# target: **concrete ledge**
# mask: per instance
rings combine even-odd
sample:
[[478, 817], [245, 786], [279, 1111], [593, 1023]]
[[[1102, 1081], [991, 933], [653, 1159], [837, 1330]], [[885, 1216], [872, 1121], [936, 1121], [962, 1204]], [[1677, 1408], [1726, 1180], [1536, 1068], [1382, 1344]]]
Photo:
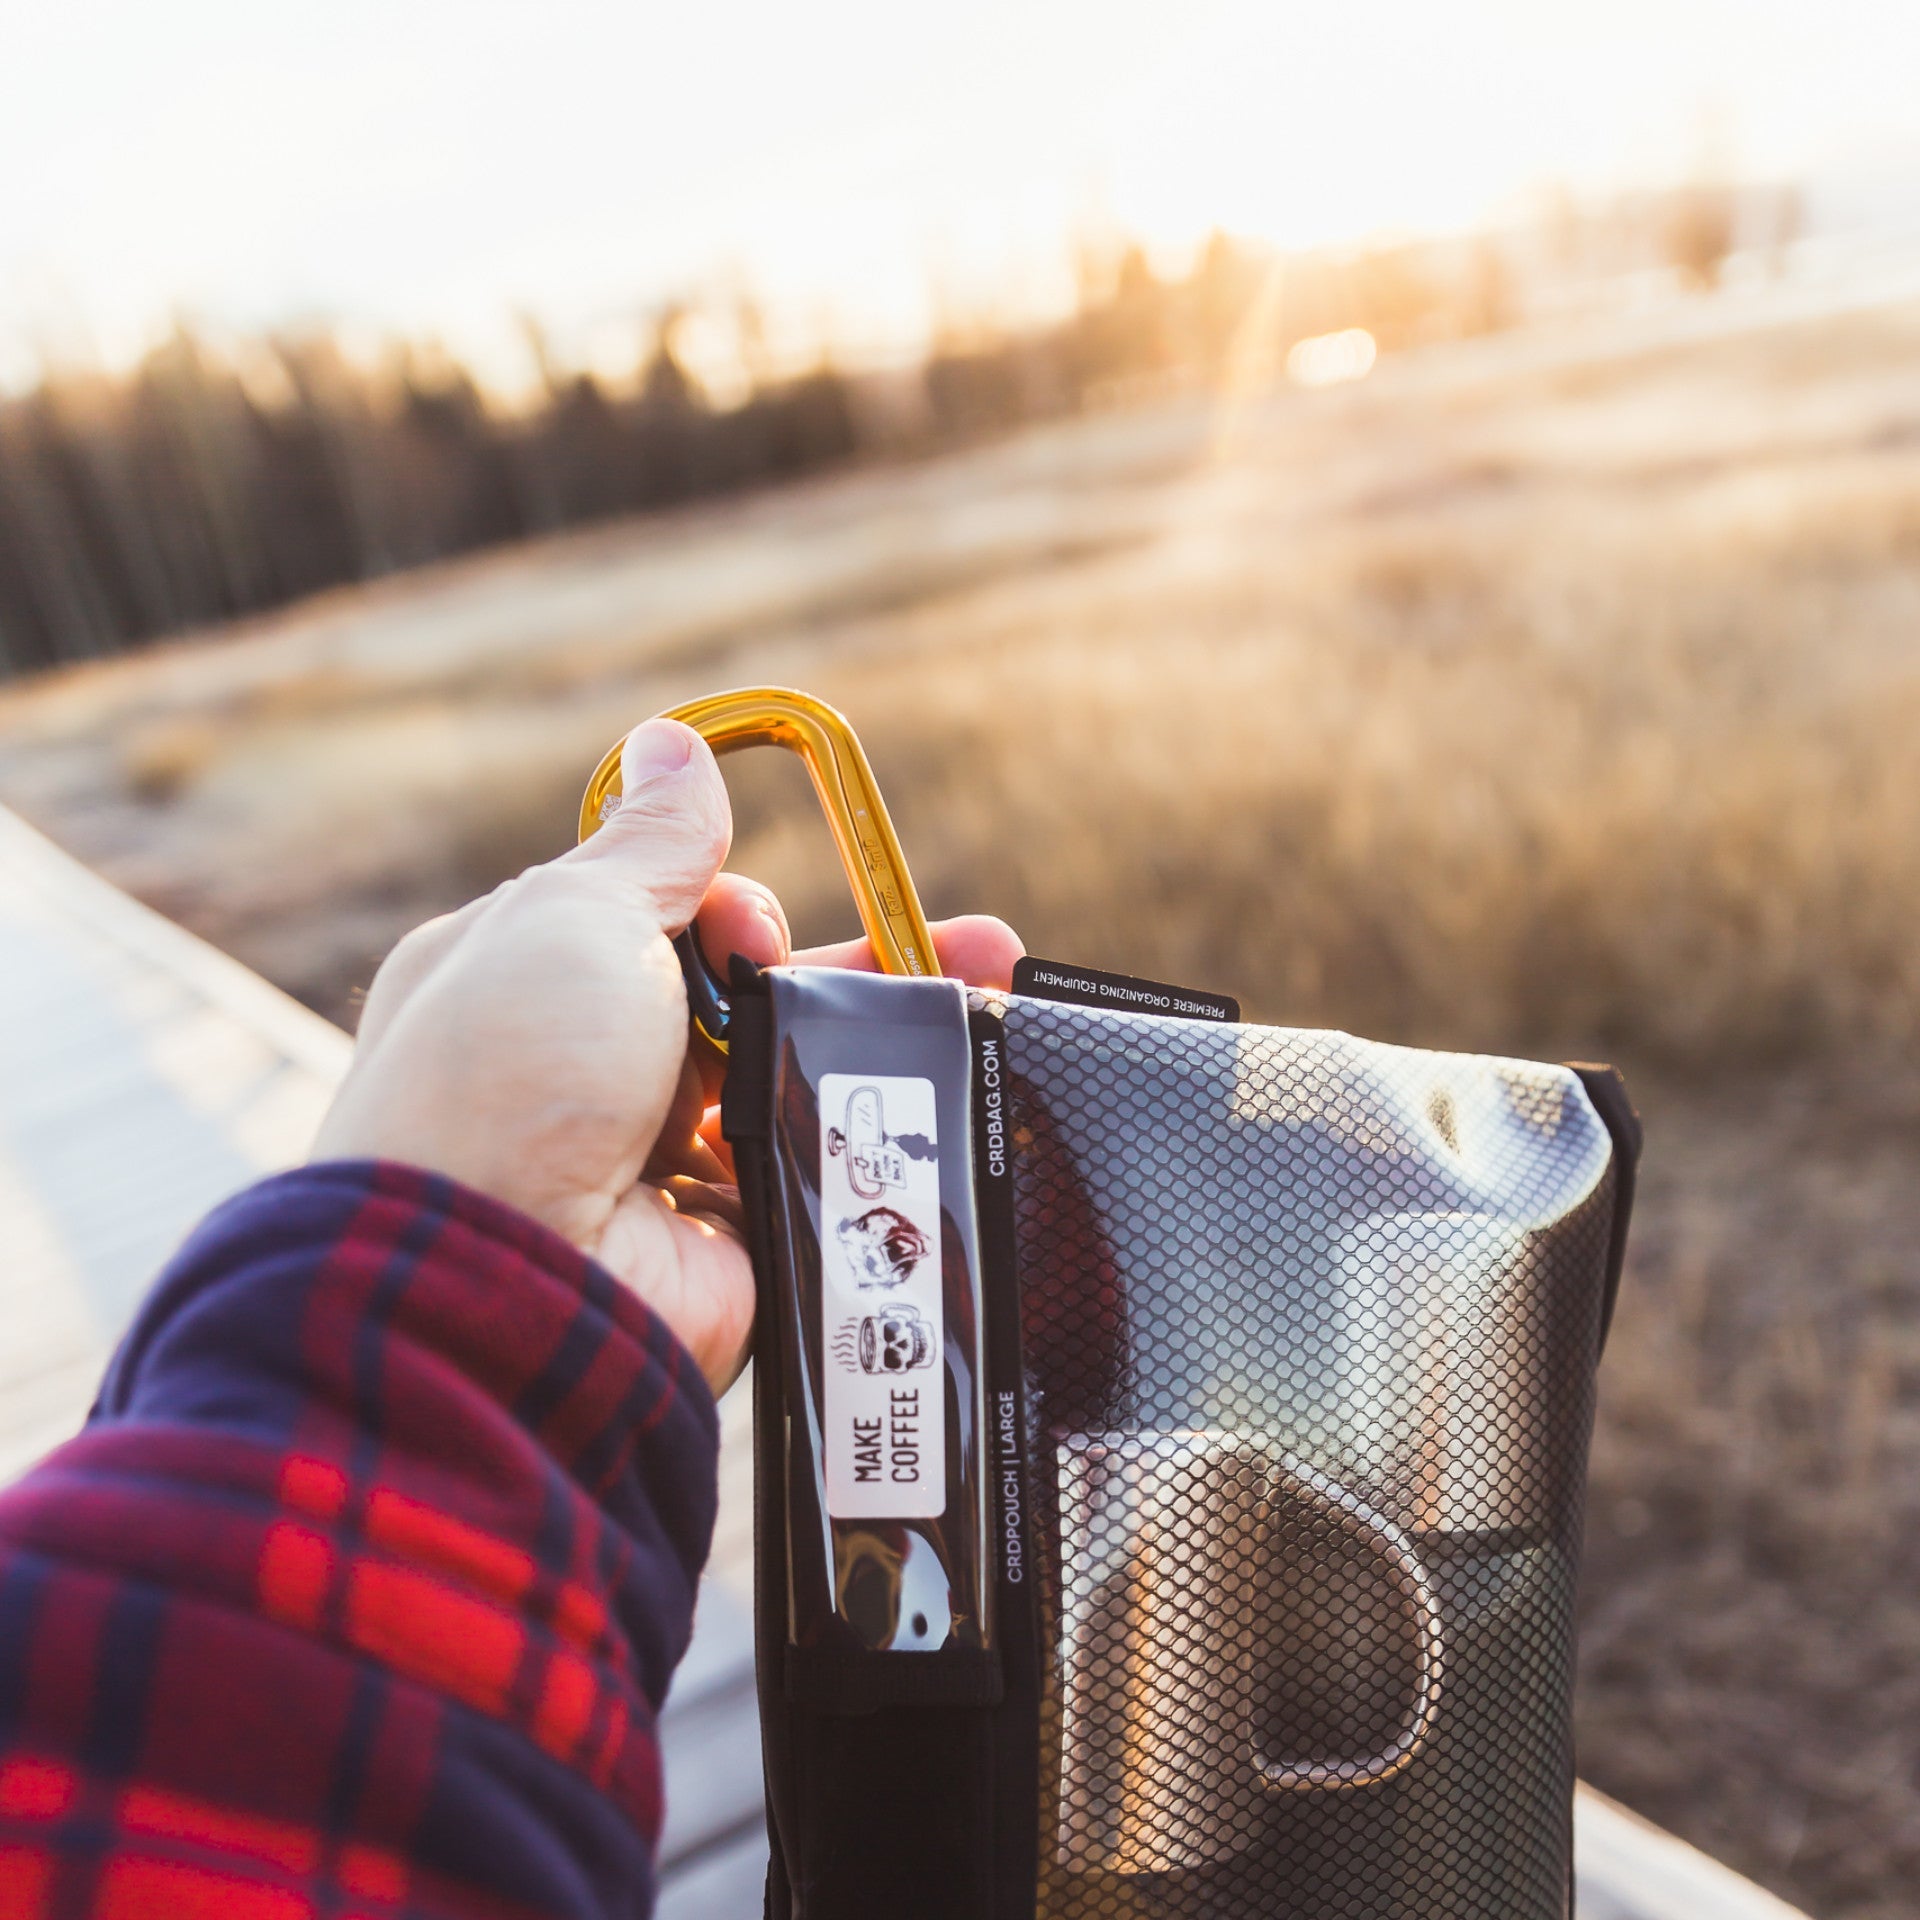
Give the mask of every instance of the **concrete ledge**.
[[1800, 1911], [1583, 1783], [1576, 1791], [1575, 1842], [1578, 1920], [1806, 1920]]
[[8, 810], [0, 807], [0, 897], [35, 894], [71, 924], [155, 968], [226, 1014], [331, 1086], [343, 1075], [352, 1052], [352, 1038], [252, 971], [100, 877]]

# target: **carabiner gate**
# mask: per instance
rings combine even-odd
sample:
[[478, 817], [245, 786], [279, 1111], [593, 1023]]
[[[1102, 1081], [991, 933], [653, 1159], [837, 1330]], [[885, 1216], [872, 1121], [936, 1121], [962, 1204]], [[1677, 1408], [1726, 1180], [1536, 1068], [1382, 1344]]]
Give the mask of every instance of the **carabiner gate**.
[[[927, 924], [871, 767], [850, 724], [836, 709], [805, 693], [779, 688], [750, 688], [715, 694], [669, 710], [659, 717], [680, 721], [700, 733], [717, 755], [762, 744], [795, 751], [806, 767], [831, 831], [880, 972], [929, 976], [939, 972]], [[697, 1030], [721, 1053], [727, 1052], [728, 983], [709, 964], [691, 925], [675, 938]], [[611, 813], [620, 795], [622, 738], [608, 750], [588, 785], [580, 809], [579, 838], [586, 841]]]

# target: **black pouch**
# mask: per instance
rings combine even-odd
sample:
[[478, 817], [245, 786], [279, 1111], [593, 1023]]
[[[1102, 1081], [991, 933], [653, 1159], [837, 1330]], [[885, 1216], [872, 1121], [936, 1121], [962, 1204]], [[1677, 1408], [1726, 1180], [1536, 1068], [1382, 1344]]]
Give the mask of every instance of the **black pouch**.
[[1376, 1045], [1344, 1035], [1109, 1010], [928, 979], [783, 968], [734, 981], [722, 1124], [735, 1153], [761, 1299], [754, 1356], [758, 1668], [771, 1845], [770, 1920], [1207, 1917], [1211, 1920], [1560, 1920], [1570, 1911], [1574, 1601], [1595, 1377], [1621, 1267], [1640, 1129], [1615, 1073]]

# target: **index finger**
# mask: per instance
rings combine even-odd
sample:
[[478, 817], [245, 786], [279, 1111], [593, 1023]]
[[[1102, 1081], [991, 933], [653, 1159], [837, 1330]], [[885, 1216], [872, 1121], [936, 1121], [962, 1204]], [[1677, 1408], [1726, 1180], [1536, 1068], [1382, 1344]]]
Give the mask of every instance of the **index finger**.
[[[931, 924], [930, 930], [943, 975], [981, 988], [1010, 989], [1013, 964], [1024, 954], [1024, 945], [1010, 927], [993, 916], [966, 915]], [[790, 964], [833, 967], [869, 972], [877, 971], [870, 942], [862, 938], [792, 953]], [[717, 1100], [724, 1063], [708, 1053], [699, 1062], [710, 1110]], [[719, 1136], [716, 1112], [709, 1111], [701, 1135], [731, 1172], [731, 1155]]]
[[[935, 953], [943, 974], [979, 988], [1010, 989], [1012, 967], [1025, 951], [1022, 941], [1005, 922], [987, 915], [962, 915], [931, 925]], [[802, 951], [792, 955], [792, 964], [835, 967], [858, 971], [878, 971], [869, 940], [863, 938]]]

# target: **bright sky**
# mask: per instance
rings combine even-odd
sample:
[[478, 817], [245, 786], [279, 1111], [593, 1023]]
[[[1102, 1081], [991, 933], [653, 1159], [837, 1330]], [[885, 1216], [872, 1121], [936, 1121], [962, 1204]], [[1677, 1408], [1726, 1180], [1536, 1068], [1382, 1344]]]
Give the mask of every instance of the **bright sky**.
[[1554, 180], [1597, 191], [1691, 171], [1704, 150], [1747, 173], [1829, 169], [1912, 156], [1920, 0], [1052, 0], [977, 0], [937, 8], [910, 0], [538, 0], [327, 0], [0, 0], [0, 375], [36, 337], [126, 358], [180, 309], [237, 329], [308, 317], [429, 334], [499, 366], [517, 309], [538, 313], [572, 352], [630, 350], [634, 313], [675, 291], [750, 283], [789, 325], [864, 350], [913, 342], [937, 293], [964, 305], [998, 295], [1038, 305], [1059, 297], [1072, 233], [1123, 230], [1175, 251], [1217, 224], [1289, 245], [1472, 223]]

